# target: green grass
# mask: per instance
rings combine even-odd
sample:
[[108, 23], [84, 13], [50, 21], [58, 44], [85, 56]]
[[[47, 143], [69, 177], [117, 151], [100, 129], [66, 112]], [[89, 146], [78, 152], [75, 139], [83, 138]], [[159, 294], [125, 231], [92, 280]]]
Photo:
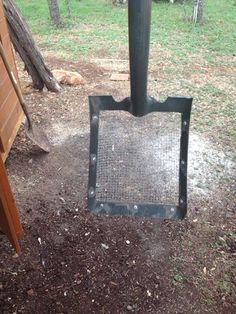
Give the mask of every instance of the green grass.
[[[63, 29], [57, 29], [51, 25], [48, 12], [47, 1], [27, 0], [16, 0], [16, 2], [34, 34], [40, 35], [40, 42], [53, 50], [63, 49], [71, 57], [75, 57], [75, 53], [82, 54], [90, 53], [94, 55], [99, 47], [111, 55], [115, 54], [114, 46], [120, 47], [127, 44], [127, 9], [114, 7], [111, 0], [71, 0], [71, 6], [72, 16], [68, 19], [64, 1], [59, 1], [62, 18], [64, 25]], [[193, 25], [189, 20], [192, 10], [192, 3], [188, 1], [183, 4], [178, 4], [172, 5], [164, 1], [153, 3], [152, 24], [152, 34], [151, 41], [153, 45], [159, 44], [172, 52], [176, 60], [181, 61], [186, 59], [186, 54], [199, 52], [199, 50], [204, 51], [204, 54], [213, 59], [218, 55], [232, 55], [236, 49], [236, 6], [233, 5], [233, 0], [206, 0], [205, 11], [205, 19], [202, 25]], [[213, 54], [209, 56], [209, 51]]]
[[174, 281], [172, 281], [174, 285], [179, 284], [183, 284], [184, 280], [183, 276], [180, 274], [178, 273], [174, 275], [173, 280]]

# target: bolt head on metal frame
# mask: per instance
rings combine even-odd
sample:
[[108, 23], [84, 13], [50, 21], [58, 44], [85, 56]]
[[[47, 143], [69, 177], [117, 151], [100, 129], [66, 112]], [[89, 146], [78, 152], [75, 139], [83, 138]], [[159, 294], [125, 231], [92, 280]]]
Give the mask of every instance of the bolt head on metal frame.
[[97, 123], [98, 121], [98, 117], [95, 113], [92, 117], [92, 123]]
[[92, 186], [91, 188], [90, 186], [89, 191], [88, 193], [90, 197], [94, 197], [95, 195], [95, 190]]

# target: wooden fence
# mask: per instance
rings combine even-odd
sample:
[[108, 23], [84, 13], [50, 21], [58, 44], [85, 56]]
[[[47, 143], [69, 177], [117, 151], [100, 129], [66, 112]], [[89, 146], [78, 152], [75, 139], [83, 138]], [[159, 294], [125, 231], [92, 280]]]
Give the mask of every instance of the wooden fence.
[[[20, 106], [16, 95], [6, 71], [5, 67], [0, 56], [0, 154], [4, 162], [9, 152], [18, 130], [23, 118], [23, 113]], [[16, 78], [18, 79], [17, 71], [15, 61], [14, 54], [8, 31], [6, 19], [5, 20], [3, 5], [2, 0], [0, 0], [0, 39], [6, 53], [13, 72]]]
[[[20, 125], [23, 117], [23, 113], [8, 75], [1, 57], [0, 58], [0, 231], [4, 232], [15, 249], [18, 254], [20, 253], [19, 239], [23, 237], [23, 232], [12, 192], [10, 186], [6, 170], [4, 166], [4, 162], [11, 147]], [[5, 18], [2, 0], [0, 0], [0, 40], [3, 46], [15, 77], [18, 79], [14, 55], [7, 27], [7, 23]]]

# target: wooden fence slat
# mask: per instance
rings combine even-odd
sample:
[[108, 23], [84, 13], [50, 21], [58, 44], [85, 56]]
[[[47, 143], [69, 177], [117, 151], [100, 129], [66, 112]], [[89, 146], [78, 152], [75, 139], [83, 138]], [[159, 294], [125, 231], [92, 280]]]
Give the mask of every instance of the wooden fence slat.
[[[17, 133], [21, 123], [24, 115], [10, 80], [7, 74], [5, 67], [0, 56], [0, 157], [4, 162], [10, 150], [15, 137]], [[2, 0], [0, 0], [0, 40], [3, 45], [8, 61], [13, 72], [15, 76], [19, 83], [15, 60], [15, 56], [13, 50], [8, 30], [8, 27], [4, 12]]]
[[0, 129], [2, 130], [6, 123], [7, 123], [7, 119], [9, 118], [13, 111], [15, 107], [18, 102], [18, 100], [14, 94], [14, 91], [10, 91], [10, 93], [9, 93], [4, 101], [0, 110], [1, 110], [0, 123]]
[[7, 173], [2, 160], [0, 157], [0, 226], [3, 232], [6, 233], [7, 237], [14, 247], [17, 253], [20, 254], [20, 248], [19, 241], [23, 236], [23, 230], [19, 219], [18, 212], [16, 207], [15, 202], [8, 179]]

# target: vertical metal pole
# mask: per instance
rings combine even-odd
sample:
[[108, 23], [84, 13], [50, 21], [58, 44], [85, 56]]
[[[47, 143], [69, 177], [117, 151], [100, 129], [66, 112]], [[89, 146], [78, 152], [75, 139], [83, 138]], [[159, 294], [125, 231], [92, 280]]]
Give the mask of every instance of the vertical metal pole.
[[148, 61], [149, 55], [150, 29], [152, 0], [129, 0], [128, 3], [129, 36], [129, 44], [130, 66], [131, 88], [131, 111], [133, 115], [138, 116], [142, 116], [148, 113], [147, 88]]
[[188, 151], [188, 144], [189, 132], [190, 118], [191, 106], [192, 100], [190, 100], [190, 110], [182, 114], [181, 129], [180, 153], [179, 174], [179, 206], [181, 210], [183, 217], [186, 215], [187, 211], [187, 173]]

